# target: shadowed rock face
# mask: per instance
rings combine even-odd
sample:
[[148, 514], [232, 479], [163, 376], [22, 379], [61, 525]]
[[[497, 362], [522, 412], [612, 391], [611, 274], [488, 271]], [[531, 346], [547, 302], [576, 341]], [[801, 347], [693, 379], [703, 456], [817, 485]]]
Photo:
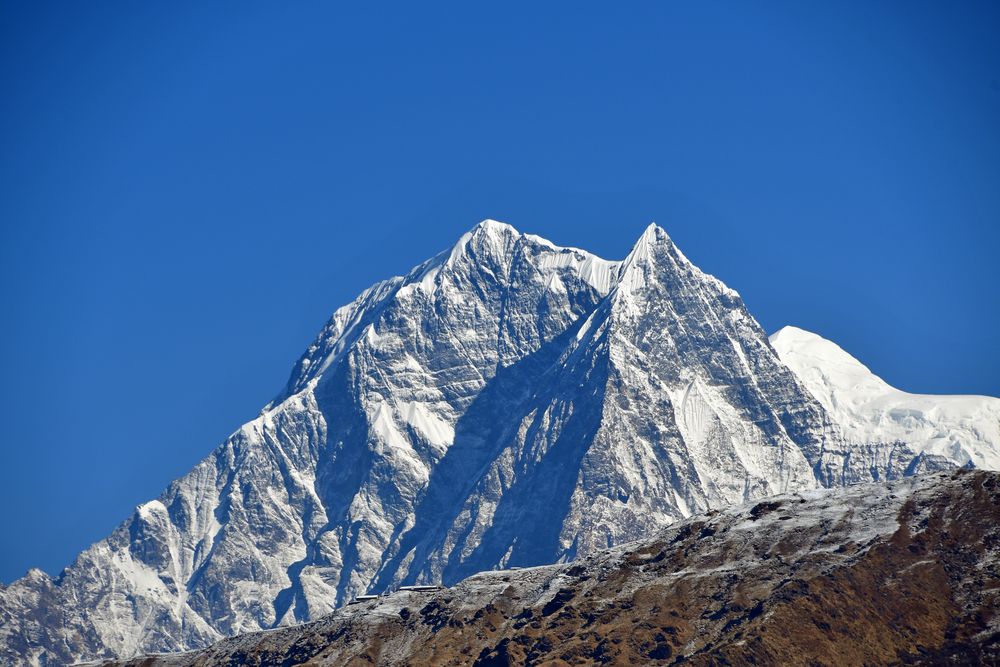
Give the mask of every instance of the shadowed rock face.
[[280, 396], [157, 499], [144, 504], [111, 535], [88, 549], [54, 580], [39, 571], [0, 590], [0, 662], [46, 664], [202, 647], [226, 636], [319, 618], [356, 596], [414, 582], [452, 582], [498, 566], [530, 566], [578, 558], [651, 533], [698, 512], [773, 494], [896, 477], [937, 468], [942, 462], [899, 444], [845, 442], [825, 411], [780, 360], [737, 293], [693, 266], [660, 228], [650, 225], [625, 260], [612, 263], [487, 220], [462, 237], [454, 247], [402, 276], [379, 283], [336, 312], [298, 363]]
[[791, 494], [693, 517], [644, 540], [590, 555], [571, 564], [478, 574], [450, 589], [429, 593], [398, 592], [375, 601], [353, 604], [317, 622], [274, 632], [232, 638], [196, 653], [140, 659], [119, 665], [162, 667], [230, 665], [383, 665], [660, 664], [721, 665], [995, 664], [1000, 658], [1000, 483], [999, 473], [957, 471], [839, 490]]

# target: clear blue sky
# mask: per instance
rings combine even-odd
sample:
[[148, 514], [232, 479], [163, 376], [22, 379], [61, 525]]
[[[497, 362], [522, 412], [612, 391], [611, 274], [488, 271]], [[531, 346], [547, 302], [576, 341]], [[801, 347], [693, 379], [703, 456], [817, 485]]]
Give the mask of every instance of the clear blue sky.
[[34, 564], [54, 573], [189, 468], [282, 388], [291, 366], [333, 309], [376, 280], [401, 272], [448, 245], [481, 218], [493, 217], [559, 242], [620, 259], [651, 219], [664, 226], [692, 260], [736, 288], [768, 331], [792, 322], [837, 341], [897, 387], [913, 391], [1000, 394], [1000, 6], [995, 2], [670, 3], [389, 5], [298, 2], [145, 3], [8, 1], [0, 7], [0, 288], [3, 306], [0, 495], [0, 580], [10, 581]]

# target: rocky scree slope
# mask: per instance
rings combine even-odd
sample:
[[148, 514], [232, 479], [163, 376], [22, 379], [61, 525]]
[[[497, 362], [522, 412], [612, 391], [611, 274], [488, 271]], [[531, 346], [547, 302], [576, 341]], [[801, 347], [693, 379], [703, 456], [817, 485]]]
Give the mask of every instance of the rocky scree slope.
[[0, 590], [0, 661], [45, 665], [205, 646], [225, 636], [318, 618], [359, 595], [413, 582], [455, 582], [481, 570], [565, 561], [650, 534], [693, 513], [778, 493], [896, 477], [949, 464], [940, 457], [918, 453], [904, 443], [864, 443], [857, 447], [841, 437], [830, 416], [781, 361], [736, 292], [692, 265], [659, 226], [648, 227], [623, 262], [608, 262], [578, 249], [562, 248], [501, 223], [485, 221], [463, 236], [454, 247], [401, 276], [376, 284], [334, 315], [294, 368], [286, 388], [265, 409], [159, 497], [143, 505], [110, 536], [89, 548], [55, 579], [38, 570]]
[[354, 604], [308, 625], [227, 639], [205, 650], [114, 664], [132, 667], [207, 667], [229, 665], [475, 665], [479, 666], [604, 664], [767, 665], [898, 665], [999, 664], [1000, 653], [1000, 473], [958, 470], [883, 483], [783, 495], [689, 518], [644, 540], [592, 554], [569, 564], [477, 574], [449, 590], [426, 593], [397, 592], [374, 601]]

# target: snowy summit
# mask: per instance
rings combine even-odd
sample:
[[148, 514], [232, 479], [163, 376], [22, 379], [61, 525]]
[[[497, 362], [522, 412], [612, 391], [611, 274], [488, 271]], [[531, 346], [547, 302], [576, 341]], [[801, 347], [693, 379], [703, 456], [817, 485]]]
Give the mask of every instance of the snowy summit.
[[692, 265], [659, 226], [646, 228], [625, 261], [608, 261], [487, 219], [462, 236], [455, 245], [400, 276], [378, 283], [335, 312], [294, 367], [285, 387], [257, 418], [244, 425], [157, 499], [142, 505], [111, 535], [87, 549], [56, 579], [36, 571], [0, 590], [0, 661], [26, 660], [36, 665], [198, 648], [229, 635], [316, 619], [357, 597], [416, 583], [451, 584], [483, 570], [567, 561], [649, 535], [696, 513], [772, 495], [910, 475], [964, 463], [995, 466], [997, 446], [995, 400], [913, 397], [891, 389], [831, 343], [788, 329], [770, 341], [736, 292]]
[[849, 439], [858, 442], [906, 442], [916, 450], [945, 457], [957, 465], [971, 464], [980, 469], [1000, 470], [1000, 398], [971, 395], [933, 395], [911, 394], [892, 387], [836, 344], [813, 333], [791, 326], [786, 326], [771, 336], [770, 340], [782, 361], [792, 369], [810, 392], [830, 413]]

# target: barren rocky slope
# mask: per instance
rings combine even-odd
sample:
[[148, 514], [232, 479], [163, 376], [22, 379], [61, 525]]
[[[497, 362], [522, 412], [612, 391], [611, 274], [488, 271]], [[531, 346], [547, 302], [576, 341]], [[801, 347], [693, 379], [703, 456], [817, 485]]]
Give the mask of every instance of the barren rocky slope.
[[592, 554], [576, 563], [478, 574], [450, 589], [428, 593], [396, 592], [373, 601], [354, 604], [307, 625], [227, 639], [203, 651], [116, 663], [136, 667], [251, 665], [497, 665], [649, 664], [724, 665], [996, 664], [1000, 659], [1000, 473], [958, 470], [891, 482], [784, 495], [690, 518], [648, 539]]

